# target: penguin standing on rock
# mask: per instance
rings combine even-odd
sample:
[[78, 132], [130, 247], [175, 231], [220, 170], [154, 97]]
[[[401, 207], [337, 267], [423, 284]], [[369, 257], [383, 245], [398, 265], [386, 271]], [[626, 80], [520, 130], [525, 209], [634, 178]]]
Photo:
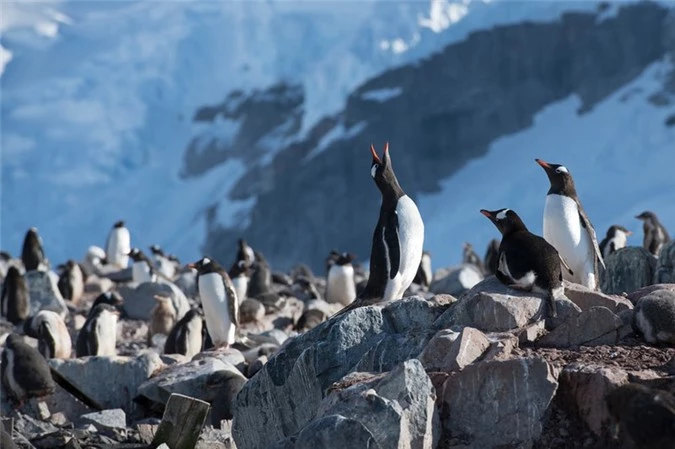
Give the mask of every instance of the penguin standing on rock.
[[234, 287], [226, 270], [218, 264], [207, 257], [205, 257], [189, 266], [198, 269], [198, 287], [205, 318], [207, 330], [216, 348], [227, 347], [235, 342], [236, 327], [239, 323], [239, 304]]
[[494, 224], [502, 234], [502, 239], [499, 249], [496, 276], [505, 285], [515, 289], [545, 294], [548, 300], [549, 317], [557, 317], [555, 299], [564, 293], [562, 272], [561, 265], [562, 261], [557, 250], [544, 239], [530, 232], [517, 214], [509, 209], [503, 209], [492, 211], [483, 209], [479, 211]]
[[670, 237], [665, 227], [660, 222], [655, 213], [649, 211], [645, 211], [635, 217], [643, 222], [643, 230], [644, 234], [643, 241], [643, 247], [649, 251], [653, 256], [658, 256], [663, 245], [670, 241]]
[[91, 311], [78, 335], [76, 343], [76, 357], [91, 356], [116, 356], [116, 350], [117, 326], [118, 318], [120, 313], [118, 309], [108, 304], [103, 303], [98, 305]]
[[106, 258], [108, 263], [119, 269], [127, 268], [131, 246], [130, 232], [125, 226], [125, 222], [121, 220], [116, 222], [110, 232], [106, 244]]
[[82, 297], [84, 293], [84, 276], [79, 264], [72, 260], [68, 260], [66, 264], [63, 266], [58, 282], [58, 288], [64, 299], [69, 300], [74, 303], [77, 303]]
[[477, 267], [482, 271], [484, 271], [483, 263], [478, 255], [474, 250], [472, 245], [468, 242], [465, 242], [463, 248], [463, 264], [471, 264]]
[[38, 339], [38, 351], [47, 359], [54, 358], [63, 359], [67, 359], [71, 357], [72, 349], [72, 341], [66, 325], [63, 319], [58, 313], [47, 310], [41, 310], [26, 323], [25, 331], [28, 336]]
[[107, 304], [117, 309], [121, 312], [124, 303], [124, 299], [120, 294], [116, 292], [109, 291], [100, 294], [94, 301], [91, 307], [88, 315], [92, 315], [92, 313], [98, 305], [103, 304]]
[[605, 267], [594, 229], [577, 195], [573, 178], [566, 167], [562, 165], [548, 163], [540, 159], [535, 160], [545, 170], [550, 182], [550, 188], [546, 197], [543, 222], [543, 235], [546, 240], [557, 249], [562, 258], [569, 266], [574, 274], [564, 271], [562, 276], [568, 280], [585, 286], [594, 290], [599, 289], [599, 266]]
[[626, 246], [627, 242], [627, 237], [633, 233], [621, 225], [612, 225], [608, 230], [605, 238], [601, 241], [599, 246], [603, 259], [607, 258], [612, 253]]
[[416, 204], [402, 189], [395, 175], [392, 165], [387, 142], [381, 159], [371, 144], [372, 163], [371, 174], [382, 196], [382, 200], [379, 219], [374, 231], [370, 259], [370, 273], [366, 286], [356, 300], [335, 315], [339, 315], [355, 308], [401, 298], [412, 282], [418, 270], [422, 256], [424, 241], [424, 224]]
[[352, 254], [344, 253], [337, 257], [328, 272], [326, 288], [326, 301], [330, 303], [340, 303], [344, 305], [350, 304], [356, 297], [356, 288], [354, 280], [354, 269], [351, 262], [356, 258]]
[[10, 266], [3, 283], [2, 290], [0, 298], [2, 315], [13, 324], [17, 324], [26, 319], [30, 313], [30, 304], [27, 286], [25, 280], [16, 266]]
[[31, 398], [42, 398], [50, 395], [55, 391], [56, 385], [52, 377], [48, 363], [38, 351], [25, 343], [20, 335], [13, 333], [7, 337], [2, 355], [2, 382], [6, 392], [18, 402], [20, 408], [24, 401]]
[[24, 239], [22, 250], [22, 256], [21, 258], [26, 271], [31, 271], [35, 270], [46, 271], [48, 268], [44, 252], [42, 239], [38, 234], [37, 228], [31, 227], [27, 232]]
[[132, 258], [133, 262], [132, 269], [132, 279], [134, 283], [154, 282], [156, 277], [154, 271], [153, 264], [147, 256], [138, 248], [134, 248], [129, 251], [128, 255]]
[[427, 251], [423, 251], [421, 262], [416, 275], [413, 282], [421, 286], [424, 290], [428, 290], [429, 287], [433, 279], [432, 267], [431, 262], [431, 254]]
[[173, 327], [169, 333], [165, 343], [164, 354], [181, 354], [191, 358], [202, 350], [204, 340], [206, 334], [203, 321], [203, 313], [201, 309], [197, 308], [193, 308], [186, 313]]

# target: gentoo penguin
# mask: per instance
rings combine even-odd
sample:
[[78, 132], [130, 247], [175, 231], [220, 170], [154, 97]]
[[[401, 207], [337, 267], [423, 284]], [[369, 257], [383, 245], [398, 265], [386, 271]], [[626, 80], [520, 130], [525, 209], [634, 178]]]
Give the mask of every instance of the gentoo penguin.
[[132, 248], [128, 254], [133, 259], [132, 272], [132, 278], [133, 282], [138, 284], [146, 282], [154, 282], [156, 278], [155, 272], [153, 264], [147, 256], [138, 248]]
[[468, 242], [464, 242], [463, 249], [463, 264], [471, 264], [477, 267], [482, 271], [484, 271], [484, 267], [482, 261], [478, 255], [474, 250], [472, 245]]
[[156, 334], [161, 334], [168, 335], [175, 324], [177, 320], [177, 314], [170, 296], [154, 295], [154, 299], [158, 302], [151, 311], [151, 315], [148, 330], [148, 344], [152, 345], [152, 337]]
[[558, 251], [544, 239], [530, 232], [517, 214], [509, 209], [503, 209], [492, 211], [481, 209], [481, 213], [493, 222], [502, 235], [498, 258], [497, 278], [504, 284], [512, 288], [539, 293], [547, 295], [549, 314], [550, 318], [557, 316], [555, 299], [564, 293], [561, 260]]
[[200, 260], [190, 265], [198, 270], [198, 287], [205, 318], [207, 329], [216, 348], [229, 346], [234, 343], [236, 327], [238, 325], [239, 305], [234, 287], [228, 274], [221, 266], [207, 257]]
[[205, 329], [203, 321], [203, 314], [200, 308], [193, 308], [186, 313], [173, 327], [169, 333], [165, 343], [164, 354], [181, 354], [191, 358], [202, 350], [205, 337]]
[[326, 284], [326, 293], [325, 298], [328, 303], [339, 303], [346, 306], [356, 299], [356, 288], [354, 278], [354, 270], [351, 262], [355, 259], [354, 255], [347, 253], [343, 253], [338, 255], [328, 272]]
[[76, 303], [80, 300], [84, 293], [84, 276], [79, 264], [72, 260], [68, 260], [66, 264], [64, 265], [58, 280], [58, 288], [64, 299], [69, 300], [74, 303]]
[[340, 254], [337, 250], [333, 249], [325, 259], [326, 275], [327, 276], [330, 269], [340, 255]]
[[240, 304], [247, 298], [247, 294], [251, 270], [251, 266], [247, 266], [245, 260], [238, 260], [230, 270], [229, 275], [234, 286], [239, 304]]
[[585, 286], [594, 290], [599, 288], [598, 278], [600, 265], [604, 268], [604, 262], [599, 247], [595, 231], [577, 195], [573, 178], [566, 167], [562, 165], [548, 163], [540, 159], [535, 160], [545, 170], [550, 182], [550, 188], [546, 197], [543, 222], [543, 235], [546, 240], [557, 249], [561, 257], [569, 266], [574, 274], [570, 275], [568, 271], [563, 271], [563, 277], [568, 280]]
[[66, 359], [71, 358], [72, 348], [72, 342], [70, 334], [66, 325], [63, 319], [58, 313], [47, 310], [41, 310], [28, 321], [26, 322], [27, 326], [23, 326], [27, 335], [38, 339], [38, 351], [47, 359], [51, 358]]
[[254, 251], [255, 260], [252, 273], [250, 277], [247, 293], [247, 297], [256, 298], [263, 294], [269, 293], [271, 289], [272, 277], [270, 268], [266, 260], [260, 252]]
[[94, 245], [91, 245], [87, 250], [84, 260], [82, 264], [88, 275], [89, 274], [99, 274], [103, 266], [108, 263], [105, 250], [104, 249]]
[[643, 230], [644, 234], [643, 241], [643, 247], [649, 251], [653, 256], [658, 256], [663, 245], [670, 241], [670, 237], [665, 227], [660, 222], [655, 214], [650, 211], [645, 211], [635, 217], [643, 222]]
[[357, 299], [337, 314], [342, 314], [348, 310], [375, 303], [401, 298], [412, 282], [418, 270], [422, 258], [424, 239], [424, 224], [416, 204], [401, 188], [393, 170], [387, 142], [382, 158], [377, 155], [375, 148], [371, 145], [372, 162], [371, 167], [371, 174], [382, 196], [379, 219], [374, 231], [370, 259], [370, 273], [366, 286]]
[[150, 248], [152, 254], [154, 264], [153, 264], [157, 271], [169, 279], [172, 279], [175, 274], [176, 270], [175, 264], [171, 261], [169, 259], [161, 248], [157, 245], [151, 245]]
[[122, 307], [124, 303], [124, 299], [120, 294], [116, 292], [109, 291], [100, 294], [94, 301], [89, 311], [88, 316], [91, 316], [96, 307], [101, 304], [107, 304], [117, 309], [122, 313]]
[[484, 267], [486, 274], [495, 274], [497, 270], [498, 264], [498, 257], [500, 241], [496, 239], [492, 239], [489, 243], [486, 250]]
[[118, 309], [108, 304], [100, 304], [91, 311], [78, 335], [76, 342], [76, 357], [91, 356], [116, 356], [117, 323], [118, 319], [120, 313]]
[[34, 348], [25, 343], [20, 335], [12, 332], [6, 339], [4, 349], [2, 353], [2, 382], [6, 392], [21, 406], [26, 399], [47, 397], [55, 391], [56, 385], [51, 375], [49, 366], [45, 358]]
[[43, 271], [47, 270], [47, 264], [43, 248], [43, 243], [41, 238], [38, 234], [37, 228], [31, 227], [27, 232], [24, 239], [22, 250], [22, 256], [21, 258], [26, 271], [39, 270]]
[[600, 242], [599, 246], [603, 259], [607, 258], [609, 255], [617, 250], [625, 247], [627, 243], [627, 237], [633, 233], [625, 228], [625, 227], [617, 225], [612, 225], [608, 230], [604, 239]]
[[429, 287], [433, 279], [433, 275], [431, 261], [431, 254], [427, 251], [423, 251], [422, 258], [417, 272], [413, 282], [421, 286], [424, 290], [428, 290]]
[[619, 432], [623, 433], [621, 440], [625, 441], [627, 435], [632, 441], [633, 445], [626, 446], [644, 449], [675, 449], [675, 397], [667, 391], [655, 389], [636, 383], [629, 383], [618, 387], [605, 396], [605, 401], [610, 415], [616, 426], [613, 433], [615, 438], [619, 436]]
[[30, 304], [27, 286], [24, 278], [17, 267], [12, 265], [9, 268], [3, 283], [1, 297], [1, 305], [2, 315], [13, 324], [17, 324], [26, 319], [30, 313]]
[[106, 244], [106, 258], [108, 263], [119, 269], [127, 268], [131, 246], [130, 232], [125, 226], [125, 222], [121, 220], [116, 222], [110, 232]]

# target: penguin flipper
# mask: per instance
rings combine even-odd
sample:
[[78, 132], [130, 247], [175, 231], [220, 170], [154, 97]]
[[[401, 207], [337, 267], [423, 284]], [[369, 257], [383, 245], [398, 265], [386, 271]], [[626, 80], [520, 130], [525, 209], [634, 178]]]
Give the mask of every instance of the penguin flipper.
[[577, 200], [577, 208], [579, 215], [581, 224], [588, 234], [592, 243], [593, 249], [595, 253], [597, 259], [602, 267], [606, 269], [602, 255], [598, 243], [597, 237], [593, 227], [586, 213], [578, 199]]
[[400, 256], [401, 250], [398, 229], [399, 222], [398, 221], [398, 216], [396, 212], [389, 214], [389, 218], [383, 229], [383, 236], [385, 245], [385, 249], [389, 264], [388, 267], [389, 271], [388, 275], [391, 280], [398, 274], [400, 267]]
[[567, 270], [569, 274], [573, 276], [574, 274], [573, 269], [572, 271], [565, 259], [558, 253], [559, 258], [563, 267]]
[[230, 314], [232, 321], [236, 327], [239, 325], [239, 307], [238, 300], [234, 286], [228, 274], [224, 270], [221, 274], [222, 276], [227, 298], [228, 298], [228, 310]]

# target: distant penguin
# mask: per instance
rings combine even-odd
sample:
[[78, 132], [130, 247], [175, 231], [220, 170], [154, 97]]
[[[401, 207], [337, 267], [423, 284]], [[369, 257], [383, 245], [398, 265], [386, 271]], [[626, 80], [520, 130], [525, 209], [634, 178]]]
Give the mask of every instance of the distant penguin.
[[252, 267], [256, 259], [256, 255], [254, 250], [249, 246], [245, 240], [240, 238], [238, 241], [238, 247], [235, 260], [231, 268], [232, 269], [237, 265], [241, 263], [246, 267]]
[[325, 259], [326, 275], [327, 276], [330, 269], [336, 261], [340, 254], [337, 250], [333, 249]]
[[51, 375], [49, 366], [45, 358], [34, 348], [25, 343], [20, 335], [13, 333], [7, 337], [2, 355], [2, 382], [6, 392], [21, 406], [25, 400], [32, 398], [42, 398], [50, 395], [55, 391], [56, 385]]
[[72, 351], [72, 342], [70, 334], [66, 325], [63, 319], [58, 313], [47, 310], [41, 310], [35, 316], [34, 314], [25, 330], [27, 335], [38, 339], [38, 351], [47, 359], [53, 358], [60, 359], [67, 359], [71, 357]]
[[150, 249], [153, 256], [153, 264], [157, 271], [165, 277], [169, 279], [173, 278], [176, 272], [176, 267], [174, 263], [170, 260], [161, 248], [157, 245], [151, 245]]
[[11, 265], [12, 258], [11, 254], [5, 251], [0, 251], [0, 279], [4, 279], [7, 273], [7, 271]]
[[138, 248], [132, 248], [128, 254], [133, 259], [132, 272], [132, 281], [138, 284], [146, 282], [154, 282], [156, 279], [154, 265], [146, 255]]
[[463, 251], [463, 264], [471, 264], [477, 267], [482, 271], [484, 271], [484, 267], [482, 261], [478, 255], [474, 250], [472, 245], [468, 242], [464, 242]]
[[311, 278], [303, 277], [299, 277], [295, 279], [295, 284], [297, 284], [304, 295], [303, 300], [305, 301], [322, 299], [322, 296], [319, 292], [315, 284], [311, 280]]
[[37, 228], [31, 227], [27, 232], [24, 239], [22, 250], [22, 256], [21, 258], [26, 271], [31, 271], [35, 270], [46, 271], [48, 267], [44, 252], [42, 239], [38, 234]]
[[64, 299], [69, 300], [74, 303], [78, 303], [84, 294], [84, 275], [79, 265], [73, 260], [68, 260], [66, 264], [64, 265], [58, 280], [58, 288]]
[[216, 348], [227, 347], [234, 343], [236, 328], [239, 323], [239, 305], [234, 287], [228, 274], [221, 266], [207, 257], [205, 257], [190, 266], [198, 269], [198, 287], [208, 331]]
[[255, 253], [255, 260], [252, 273], [249, 280], [247, 296], [251, 298], [256, 298], [263, 294], [269, 293], [271, 289], [272, 277], [270, 268], [266, 260], [261, 253], [256, 251]]
[[173, 327], [168, 335], [163, 352], [166, 354], [181, 354], [191, 358], [202, 350], [205, 331], [203, 320], [203, 312], [198, 308], [193, 308], [186, 313]]
[[91, 311], [84, 325], [77, 336], [76, 345], [76, 357], [91, 356], [116, 356], [117, 324], [120, 311], [118, 309], [108, 304], [99, 304], [96, 308]]
[[240, 304], [247, 298], [247, 294], [251, 271], [251, 267], [246, 265], [246, 261], [240, 260], [230, 269], [229, 275], [234, 286], [239, 304]]
[[568, 271], [563, 271], [563, 277], [568, 280], [585, 286], [594, 290], [599, 289], [599, 266], [605, 267], [594, 229], [577, 195], [573, 178], [566, 167], [561, 165], [548, 163], [540, 159], [535, 160], [545, 170], [550, 182], [550, 188], [547, 194], [544, 210], [543, 227], [543, 237], [556, 248], [562, 258], [569, 266], [574, 274], [570, 275]]
[[124, 303], [124, 299], [120, 294], [116, 292], [109, 291], [100, 294], [94, 301], [89, 311], [89, 317], [99, 304], [105, 304], [109, 305], [122, 312], [122, 307]]
[[16, 266], [10, 266], [3, 283], [1, 297], [1, 306], [2, 314], [7, 320], [13, 324], [17, 324], [25, 320], [30, 315], [30, 302], [28, 290], [25, 280]]
[[658, 256], [663, 245], [671, 240], [668, 232], [664, 226], [660, 222], [656, 214], [650, 211], [645, 211], [635, 217], [643, 222], [643, 247], [649, 251], [653, 256]]
[[509, 209], [503, 209], [492, 211], [482, 209], [480, 212], [489, 219], [498, 229], [502, 235], [498, 258], [497, 278], [505, 285], [516, 289], [545, 294], [548, 301], [549, 317], [557, 317], [555, 299], [564, 294], [562, 271], [561, 265], [562, 261], [557, 250], [544, 239], [530, 232], [517, 214]]
[[121, 220], [116, 222], [110, 232], [106, 244], [106, 258], [109, 264], [119, 269], [123, 269], [128, 267], [129, 253], [131, 250], [131, 243], [130, 232], [125, 226], [125, 222]]
[[354, 301], [356, 297], [356, 288], [354, 278], [354, 270], [352, 263], [355, 257], [351, 254], [345, 253], [341, 253], [335, 260], [328, 272], [326, 284], [326, 294], [325, 298], [328, 303], [339, 303], [345, 306]]
[[177, 314], [170, 296], [154, 295], [154, 299], [158, 302], [151, 311], [151, 315], [148, 328], [148, 344], [152, 346], [152, 337], [156, 334], [163, 334], [168, 336], [170, 332], [177, 320]]
[[422, 258], [417, 272], [413, 282], [421, 286], [424, 290], [428, 290], [429, 287], [433, 279], [433, 275], [431, 261], [431, 254], [427, 251], [423, 251]]
[[619, 249], [624, 248], [627, 244], [627, 237], [633, 233], [620, 225], [612, 225], [608, 230], [605, 238], [600, 242], [599, 246], [603, 259], [607, 258], [612, 253]]
[[422, 256], [424, 240], [424, 224], [416, 204], [401, 188], [395, 175], [386, 143], [382, 159], [377, 155], [375, 148], [371, 145], [372, 162], [371, 167], [371, 174], [382, 196], [379, 219], [373, 234], [370, 262], [370, 274], [365, 288], [353, 303], [341, 310], [338, 314], [366, 305], [402, 298], [405, 292], [411, 284], [418, 270]]
[[94, 245], [91, 245], [87, 250], [84, 260], [82, 264], [88, 275], [95, 274], [99, 274], [103, 266], [108, 263], [105, 250], [104, 249]]
[[484, 267], [486, 274], [495, 274], [497, 270], [498, 264], [498, 257], [500, 241], [496, 239], [493, 239], [489, 242], [484, 259], [485, 260]]

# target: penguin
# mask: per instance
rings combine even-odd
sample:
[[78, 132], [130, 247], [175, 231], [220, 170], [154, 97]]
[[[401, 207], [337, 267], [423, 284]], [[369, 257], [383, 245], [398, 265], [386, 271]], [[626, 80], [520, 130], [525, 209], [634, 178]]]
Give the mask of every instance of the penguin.
[[88, 248], [86, 253], [82, 264], [87, 274], [94, 274], [98, 275], [101, 271], [103, 266], [108, 264], [105, 250], [103, 248], [93, 245]]
[[545, 170], [550, 182], [550, 188], [546, 197], [543, 221], [543, 235], [546, 240], [557, 249], [561, 257], [569, 266], [574, 275], [569, 274], [569, 271], [563, 271], [564, 279], [583, 285], [593, 290], [599, 289], [599, 267], [606, 268], [599, 247], [595, 231], [577, 195], [573, 178], [565, 166], [557, 164], [551, 164], [539, 159], [534, 160]]
[[645, 211], [635, 217], [643, 222], [643, 247], [649, 251], [653, 256], [658, 256], [663, 245], [671, 240], [669, 234], [664, 226], [660, 222], [656, 215], [650, 211]]
[[151, 311], [151, 315], [148, 330], [148, 345], [152, 345], [152, 337], [156, 334], [161, 334], [168, 335], [175, 324], [177, 320], [177, 314], [170, 296], [154, 295], [154, 299], [158, 302]]
[[13, 324], [17, 324], [25, 320], [30, 315], [30, 303], [28, 289], [24, 278], [17, 267], [12, 265], [9, 268], [3, 283], [2, 290], [0, 298], [2, 315], [4, 317]]
[[330, 269], [340, 255], [340, 254], [337, 250], [333, 249], [331, 251], [325, 260], [326, 274], [327, 277], [330, 270]]
[[154, 266], [158, 272], [168, 279], [172, 279], [176, 272], [176, 267], [174, 263], [169, 259], [161, 248], [157, 245], [151, 245], [150, 248], [153, 258]]
[[246, 265], [246, 260], [239, 260], [230, 270], [229, 275], [234, 286], [239, 304], [240, 304], [247, 298], [247, 294], [251, 270], [251, 266]]
[[107, 304], [111, 306], [120, 311], [120, 316], [122, 316], [122, 307], [124, 303], [124, 299], [120, 294], [116, 292], [109, 291], [100, 294], [94, 301], [89, 311], [88, 316], [91, 316], [96, 307], [101, 304]]
[[666, 391], [654, 389], [637, 383], [629, 383], [616, 387], [605, 396], [605, 401], [611, 418], [615, 425], [613, 436], [618, 437], [620, 432], [627, 436], [631, 439], [635, 447], [642, 449], [675, 449], [675, 396]]
[[72, 342], [70, 334], [66, 325], [63, 319], [58, 313], [47, 310], [41, 310], [28, 321], [24, 327], [26, 335], [38, 339], [38, 351], [47, 359], [53, 358], [62, 359], [67, 359], [71, 357], [72, 351]]
[[128, 267], [129, 253], [131, 250], [131, 245], [130, 232], [125, 226], [125, 222], [121, 220], [116, 222], [110, 232], [106, 244], [106, 258], [109, 264], [118, 269], [123, 269]]
[[486, 274], [495, 274], [497, 270], [498, 264], [498, 257], [500, 241], [496, 239], [492, 239], [489, 243], [486, 251], [484, 259], [485, 261], [484, 265], [484, 269]]
[[79, 264], [72, 260], [68, 260], [66, 264], [63, 267], [57, 284], [58, 288], [64, 299], [69, 300], [74, 303], [78, 303], [84, 294], [84, 276]]
[[431, 262], [431, 254], [427, 251], [423, 251], [422, 258], [417, 272], [414, 279], [413, 278], [413, 283], [421, 286], [423, 290], [427, 291], [433, 279], [433, 276]]
[[253, 270], [249, 280], [249, 283], [247, 293], [247, 297], [256, 298], [271, 291], [272, 276], [270, 268], [265, 258], [260, 252], [254, 251], [255, 261], [253, 265]]
[[172, 328], [168, 335], [163, 352], [166, 354], [181, 354], [191, 358], [202, 350], [204, 344], [205, 334], [205, 327], [203, 321], [203, 314], [200, 308], [193, 308], [186, 313]]
[[393, 169], [387, 143], [381, 159], [371, 144], [372, 155], [371, 174], [382, 196], [379, 219], [373, 234], [370, 262], [370, 273], [366, 286], [356, 300], [335, 315], [338, 315], [358, 307], [401, 298], [412, 282], [418, 270], [422, 258], [424, 239], [424, 224], [416, 204], [403, 190], [400, 186]]
[[338, 255], [328, 272], [326, 287], [326, 293], [325, 298], [328, 303], [339, 303], [345, 306], [353, 302], [356, 297], [356, 288], [354, 278], [354, 269], [351, 262], [355, 259], [354, 255], [347, 253], [343, 253]]
[[300, 299], [302, 299], [306, 302], [312, 300], [318, 300], [322, 299], [322, 297], [318, 290], [316, 286], [311, 280], [311, 278], [305, 277], [298, 277], [295, 279], [295, 283], [300, 289], [304, 296]]
[[42, 238], [38, 234], [37, 228], [31, 227], [27, 232], [24, 239], [21, 258], [26, 271], [31, 271], [36, 270], [45, 271], [49, 268], [45, 257]]
[[477, 267], [482, 271], [484, 270], [483, 262], [474, 250], [472, 245], [468, 242], [464, 242], [463, 249], [463, 264], [471, 264]]
[[11, 254], [5, 251], [0, 250], [0, 279], [4, 279], [7, 273], [8, 268], [10, 267], [12, 262], [12, 258]]
[[238, 247], [235, 260], [231, 268], [231, 270], [241, 263], [246, 267], [252, 267], [256, 259], [256, 255], [254, 250], [249, 246], [245, 240], [240, 238], [238, 241]]
[[227, 272], [218, 264], [207, 257], [200, 260], [190, 265], [198, 270], [198, 287], [208, 332], [211, 337], [216, 348], [227, 347], [234, 343], [236, 327], [239, 323], [239, 304], [233, 284]]
[[45, 358], [34, 348], [25, 343], [20, 335], [12, 332], [6, 339], [4, 349], [2, 353], [2, 382], [5, 390], [21, 407], [26, 399], [41, 398], [51, 395], [55, 391], [56, 385], [52, 377], [49, 366]]
[[133, 259], [132, 272], [132, 282], [139, 284], [146, 282], [154, 282], [156, 279], [155, 271], [152, 263], [148, 257], [138, 248], [132, 248], [127, 254]]
[[605, 259], [612, 253], [626, 246], [628, 236], [632, 235], [632, 232], [626, 229], [625, 227], [617, 225], [612, 225], [608, 230], [605, 238], [600, 242], [599, 246], [603, 259]]
[[543, 238], [530, 232], [520, 218], [514, 211], [505, 208], [493, 211], [483, 209], [479, 211], [495, 225], [502, 235], [498, 256], [498, 267], [496, 271], [497, 278], [506, 286], [521, 290], [545, 294], [548, 301], [549, 317], [557, 317], [555, 299], [564, 294], [563, 280], [561, 264], [563, 262], [557, 250]]
[[99, 304], [91, 311], [77, 337], [76, 344], [76, 357], [91, 356], [116, 356], [117, 325], [118, 319], [120, 313], [118, 309], [108, 304]]

